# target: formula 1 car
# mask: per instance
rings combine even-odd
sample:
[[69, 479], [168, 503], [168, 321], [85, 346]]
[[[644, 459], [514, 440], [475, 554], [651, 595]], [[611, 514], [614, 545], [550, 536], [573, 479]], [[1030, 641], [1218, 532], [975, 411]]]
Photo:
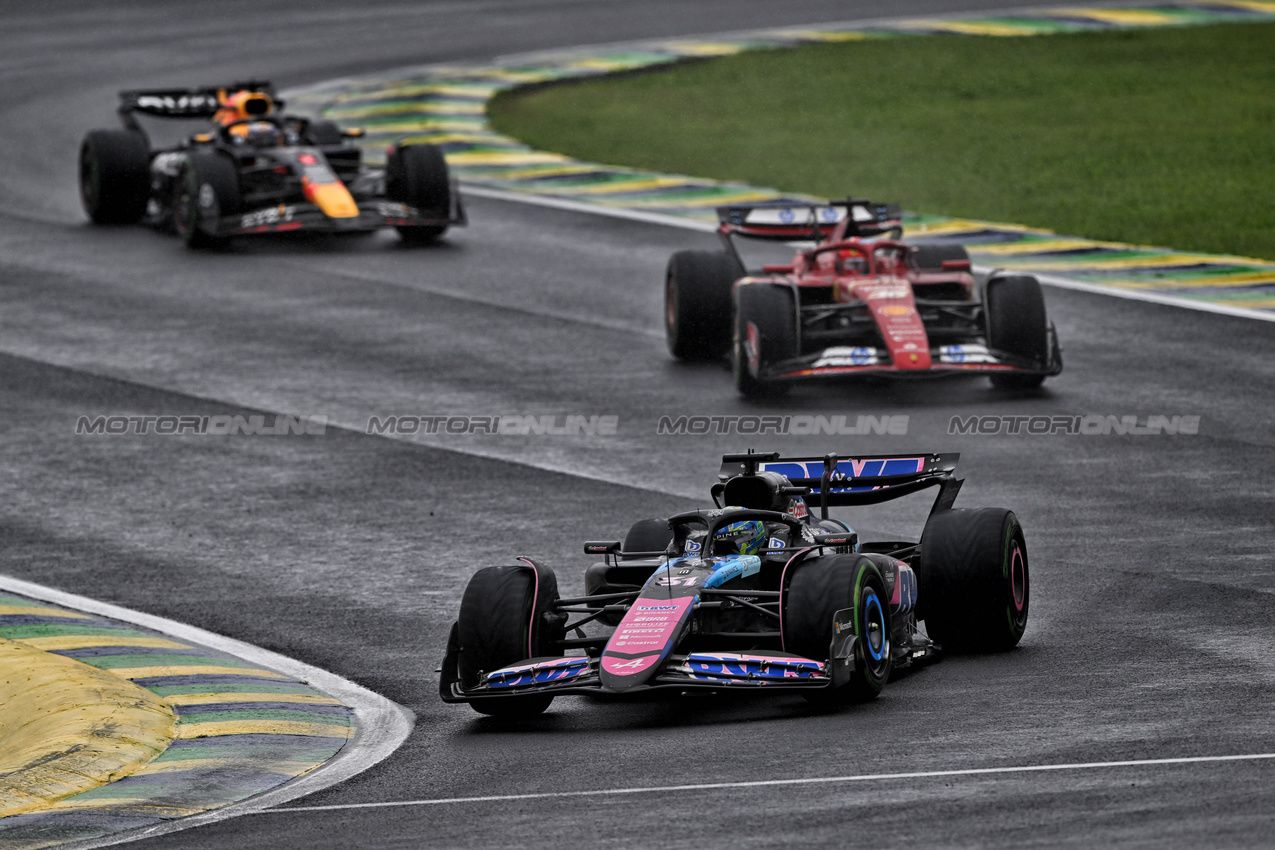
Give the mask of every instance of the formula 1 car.
[[[902, 229], [898, 207], [851, 199], [821, 205], [796, 206], [772, 203], [718, 208], [721, 251], [680, 251], [671, 257], [666, 272], [665, 317], [668, 346], [673, 355], [684, 360], [713, 360], [731, 354], [735, 384], [744, 397], [779, 395], [798, 379], [864, 373], [903, 377], [983, 371], [999, 389], [1030, 389], [1063, 369], [1056, 333], [1047, 317], [1040, 284], [1034, 277], [993, 272], [981, 287], [976, 287], [968, 253], [960, 245], [910, 244], [899, 241]], [[733, 236], [780, 241], [813, 240], [813, 247], [799, 251], [791, 263], [746, 273]]]
[[[1028, 618], [1029, 576], [1025, 537], [1014, 513], [1003, 508], [952, 509], [961, 481], [953, 476], [958, 454], [856, 457], [790, 458], [749, 452], [724, 456], [718, 482], [711, 491], [716, 508], [635, 523], [624, 542], [587, 542], [585, 552], [605, 559], [586, 570], [584, 596], [560, 598], [554, 570], [526, 556], [516, 565], [481, 568], [466, 586], [441, 669], [440, 694], [445, 703], [466, 702], [483, 714], [516, 717], [542, 713], [556, 696], [570, 694], [623, 696], [655, 691], [792, 691], [813, 701], [835, 705], [874, 699], [894, 672], [938, 657], [939, 651], [1004, 651], [1019, 643]], [[931, 487], [939, 489], [919, 542], [891, 541], [862, 542], [847, 524], [828, 518], [828, 507], [877, 504]], [[613, 627], [607, 634], [586, 634], [585, 625]], [[805, 498], [818, 499], [819, 519], [812, 517]]]
[[[402, 143], [389, 149], [384, 169], [363, 166], [360, 149], [353, 142], [362, 131], [340, 129], [334, 122], [282, 114], [283, 103], [268, 82], [252, 80], [214, 89], [121, 91], [120, 117], [124, 129], [90, 131], [80, 147], [79, 182], [83, 207], [95, 224], [129, 224], [143, 221], [176, 231], [190, 247], [208, 247], [240, 235], [294, 231], [363, 232], [394, 225], [405, 242], [431, 242], [451, 225], [467, 223], [459, 194], [440, 150], [430, 144]], [[138, 117], [199, 120], [202, 129], [170, 148], [154, 149]]]

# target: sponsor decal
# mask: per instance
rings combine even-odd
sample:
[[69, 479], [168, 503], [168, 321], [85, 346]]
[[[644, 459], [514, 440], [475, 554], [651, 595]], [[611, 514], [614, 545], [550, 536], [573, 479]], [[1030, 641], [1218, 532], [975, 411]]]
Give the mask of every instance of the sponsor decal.
[[864, 292], [861, 296], [864, 300], [893, 299], [906, 298], [909, 294], [909, 287], [901, 285], [890, 285], [874, 287], [857, 286], [855, 290]]
[[161, 95], [144, 95], [138, 96], [136, 102], [139, 109], [166, 112], [202, 112], [218, 108], [219, 104], [214, 96], [202, 94], [188, 94], [179, 96]]
[[276, 207], [268, 208], [245, 214], [241, 218], [241, 227], [248, 228], [266, 226], [283, 222], [291, 221], [295, 212], [295, 207], [281, 204]]
[[215, 205], [216, 199], [215, 192], [210, 184], [205, 183], [201, 185], [198, 196], [199, 200], [199, 205], [203, 208], [210, 209]]
[[792, 223], [795, 219], [795, 214], [793, 210], [788, 208], [778, 211], [778, 217], [781, 222], [787, 224]]
[[796, 498], [790, 499], [787, 511], [787, 513], [795, 518], [800, 519], [806, 518], [809, 514], [808, 508], [804, 500], [797, 496]]
[[881, 362], [876, 349], [871, 347], [854, 347], [834, 346], [824, 350], [812, 368], [876, 365]]
[[904, 305], [887, 305], [880, 308], [879, 312], [884, 315], [892, 317], [901, 317], [910, 315], [914, 312], [911, 307]]
[[709, 588], [717, 587], [732, 580], [757, 574], [760, 570], [761, 563], [760, 558], [754, 555], [732, 557], [717, 569], [704, 582], [704, 587]]
[[781, 549], [786, 547], [785, 541], [777, 537], [772, 537], [769, 541], [768, 547], [771, 549]]

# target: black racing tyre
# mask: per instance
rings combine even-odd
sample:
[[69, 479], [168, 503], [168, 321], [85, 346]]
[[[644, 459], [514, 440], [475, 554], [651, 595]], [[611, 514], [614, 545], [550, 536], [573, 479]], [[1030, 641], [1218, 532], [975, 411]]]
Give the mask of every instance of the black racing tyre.
[[760, 380], [749, 369], [749, 346], [755, 351], [759, 368], [796, 357], [799, 349], [797, 330], [797, 304], [793, 292], [787, 287], [762, 283], [740, 285], [735, 291], [734, 317], [734, 339], [732, 351], [732, 369], [736, 388], [745, 398], [777, 398], [791, 389], [788, 381]]
[[782, 630], [785, 650], [815, 660], [827, 660], [834, 635], [834, 616], [840, 609], [853, 609], [854, 633], [860, 637], [856, 644], [853, 672], [849, 682], [839, 687], [810, 692], [805, 696], [813, 702], [840, 704], [869, 701], [877, 697], [889, 678], [892, 667], [890, 636], [889, 602], [880, 570], [870, 558], [856, 553], [813, 558], [797, 565], [783, 597], [783, 617]]
[[[421, 143], [395, 147], [387, 159], [386, 172], [386, 192], [388, 199], [410, 205], [425, 214], [447, 220], [451, 209], [451, 187], [449, 170], [441, 149], [434, 145]], [[447, 224], [424, 226], [400, 226], [396, 228], [404, 241], [415, 244], [428, 243], [445, 233], [448, 228]]]
[[746, 273], [735, 257], [724, 251], [687, 250], [677, 252], [670, 257], [666, 270], [665, 287], [665, 317], [667, 345], [671, 354], [678, 359], [690, 361], [718, 360], [729, 352], [731, 337], [731, 291], [733, 284]]
[[344, 144], [345, 139], [339, 126], [336, 122], [329, 120], [318, 120], [310, 122], [306, 128], [305, 134], [310, 144], [321, 147], [339, 146]]
[[[984, 295], [984, 309], [988, 346], [992, 349], [1009, 353], [1037, 362], [1043, 369], [1049, 360], [1049, 334], [1043, 293], [1037, 278], [1025, 275], [1008, 275], [991, 278], [986, 284]], [[1040, 386], [1045, 375], [1003, 374], [992, 373], [990, 377], [993, 386], [1002, 389], [1028, 389]]]
[[138, 131], [120, 130], [93, 130], [84, 137], [79, 154], [79, 185], [82, 204], [91, 221], [96, 224], [131, 224], [140, 221], [145, 214], [150, 194], [150, 152], [146, 136]]
[[656, 519], [645, 519], [635, 522], [626, 535], [622, 547], [622, 552], [663, 552], [673, 539], [673, 532], [666, 520]]
[[925, 272], [943, 272], [943, 262], [955, 260], [969, 262], [970, 258], [965, 246], [952, 244], [922, 244], [912, 246], [907, 258], [909, 265], [918, 271]]
[[[562, 627], [564, 620], [546, 617], [559, 597], [555, 573], [551, 570], [521, 565], [483, 568], [475, 574], [464, 591], [457, 623], [459, 647], [458, 670], [462, 687], [471, 688], [478, 684], [481, 675], [531, 658], [559, 655], [557, 643], [564, 636]], [[537, 715], [546, 710], [552, 701], [552, 695], [531, 695], [470, 700], [471, 707], [482, 714], [505, 717]]]
[[172, 206], [173, 222], [177, 233], [189, 248], [206, 248], [223, 244], [226, 240], [210, 229], [221, 217], [236, 214], [241, 210], [241, 198], [237, 170], [229, 155], [214, 151], [194, 151], [183, 163], [174, 186], [174, 196]]
[[920, 543], [920, 556], [915, 565], [918, 584], [918, 618], [925, 620], [927, 634], [949, 652], [1009, 651], [1020, 641], [1027, 623], [1030, 598], [1030, 577], [1024, 534], [1013, 512], [1002, 508], [940, 510], [928, 519]]

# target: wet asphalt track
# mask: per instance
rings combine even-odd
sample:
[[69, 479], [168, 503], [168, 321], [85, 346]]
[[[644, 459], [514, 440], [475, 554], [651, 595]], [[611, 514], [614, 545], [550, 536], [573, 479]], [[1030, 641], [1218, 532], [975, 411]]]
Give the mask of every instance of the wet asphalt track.
[[[404, 250], [388, 235], [326, 243], [248, 243], [228, 253], [188, 254], [174, 240], [142, 229], [96, 230], [85, 225], [74, 190], [74, 152], [84, 130], [110, 124], [116, 89], [271, 75], [282, 87], [409, 64], [481, 58], [554, 46], [869, 16], [883, 11], [870, 3], [580, 2], [214, 4], [215, 12], [136, 2], [98, 4], [6, 2], [0, 34], [0, 434], [0, 529], [6, 573], [210, 628], [329, 668], [414, 709], [419, 725], [400, 752], [359, 778], [294, 804], [321, 805], [1275, 751], [1275, 639], [1270, 628], [1275, 577], [1269, 552], [1275, 465], [1275, 329], [1269, 324], [1056, 290], [1046, 293], [1064, 345], [1067, 371], [1031, 398], [1000, 397], [978, 380], [901, 386], [837, 385], [795, 391], [784, 413], [909, 415], [908, 437], [816, 438], [656, 436], [659, 415], [757, 413], [735, 398], [724, 369], [676, 366], [663, 352], [658, 281], [669, 252], [713, 241], [693, 232], [472, 199], [471, 224], [434, 249]], [[631, 520], [699, 506], [721, 451], [752, 447], [790, 452], [960, 450], [968, 482], [958, 504], [1012, 506], [1025, 524], [1033, 569], [1032, 620], [1020, 650], [999, 657], [950, 659], [892, 684], [874, 705], [831, 715], [813, 713], [798, 699], [741, 702], [704, 698], [620, 706], [561, 699], [545, 717], [517, 730], [437, 702], [435, 668], [465, 580], [474, 567], [526, 552], [557, 565], [564, 588], [580, 587], [579, 540], [621, 535]], [[1275, 841], [1275, 763], [1238, 762], [392, 808], [262, 814], [164, 837], [145, 847], [986, 845], [1263, 846]], [[614, 438], [437, 438], [427, 444], [360, 434], [371, 414], [615, 414], [620, 429]], [[78, 415], [260, 413], [323, 414], [350, 426], [311, 437], [75, 437]], [[1201, 415], [1197, 436], [948, 436], [949, 418], [974, 414]], [[894, 4], [891, 15], [1014, 5], [955, 1]], [[876, 515], [861, 520], [893, 531], [899, 522]]]

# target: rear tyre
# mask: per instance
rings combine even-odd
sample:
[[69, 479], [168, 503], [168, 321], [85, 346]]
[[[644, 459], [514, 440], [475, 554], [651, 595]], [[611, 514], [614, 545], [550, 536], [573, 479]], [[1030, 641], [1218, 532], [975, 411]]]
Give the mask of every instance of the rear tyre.
[[101, 225], [138, 223], [145, 214], [150, 194], [149, 146], [145, 136], [140, 132], [125, 130], [94, 130], [87, 134], [82, 143], [79, 154], [79, 185], [82, 204], [92, 222]]
[[927, 634], [949, 652], [992, 652], [1009, 650], [1018, 644], [1026, 628], [1030, 597], [1030, 578], [1024, 534], [1013, 512], [1002, 508], [951, 509], [933, 514], [927, 522], [920, 543], [920, 557], [916, 564], [918, 587], [918, 617], [925, 621]]
[[[457, 623], [459, 647], [458, 671], [462, 687], [471, 688], [478, 684], [481, 675], [531, 658], [558, 654], [557, 642], [563, 638], [562, 619], [547, 617], [559, 597], [555, 573], [520, 565], [482, 568], [472, 578], [464, 591]], [[500, 717], [531, 716], [544, 712], [552, 702], [552, 694], [474, 699], [469, 704], [480, 713]]]
[[182, 166], [174, 186], [175, 192], [172, 208], [175, 230], [187, 246], [193, 249], [206, 248], [222, 245], [228, 240], [215, 232], [221, 217], [239, 213], [241, 205], [237, 168], [227, 155], [210, 151], [198, 151], [191, 154]]
[[[984, 308], [988, 344], [990, 348], [1031, 360], [1044, 368], [1049, 360], [1049, 344], [1047, 320], [1043, 293], [1037, 278], [1030, 276], [1014, 275], [991, 278], [985, 287]], [[1007, 374], [992, 374], [990, 378], [993, 386], [1002, 389], [1028, 389], [1040, 386], [1044, 380], [1045, 375]]]
[[756, 399], [782, 397], [790, 388], [789, 382], [778, 380], [761, 380], [752, 374], [749, 359], [755, 360], [759, 372], [771, 365], [797, 356], [799, 345], [797, 335], [797, 307], [794, 294], [787, 287], [758, 283], [738, 286], [735, 293], [735, 322], [732, 367], [735, 386], [743, 397]]
[[668, 262], [665, 283], [665, 316], [667, 345], [671, 354], [678, 359], [690, 361], [718, 360], [729, 352], [731, 337], [731, 290], [734, 282], [746, 273], [734, 257], [723, 251], [706, 251], [690, 250], [675, 253]]
[[[425, 215], [445, 220], [449, 218], [451, 207], [451, 187], [449, 170], [441, 149], [431, 144], [413, 144], [395, 148], [386, 161], [386, 193], [388, 198], [415, 208]], [[448, 224], [426, 226], [400, 226], [396, 227], [403, 241], [413, 244], [430, 243], [446, 232]]]
[[827, 660], [834, 635], [834, 615], [841, 609], [853, 609], [853, 630], [857, 636], [851, 676], [847, 684], [804, 694], [809, 701], [836, 705], [869, 701], [877, 697], [888, 680], [892, 667], [890, 634], [889, 603], [880, 569], [870, 559], [861, 555], [846, 554], [815, 558], [798, 565], [784, 595], [782, 628], [785, 650], [816, 660]]

